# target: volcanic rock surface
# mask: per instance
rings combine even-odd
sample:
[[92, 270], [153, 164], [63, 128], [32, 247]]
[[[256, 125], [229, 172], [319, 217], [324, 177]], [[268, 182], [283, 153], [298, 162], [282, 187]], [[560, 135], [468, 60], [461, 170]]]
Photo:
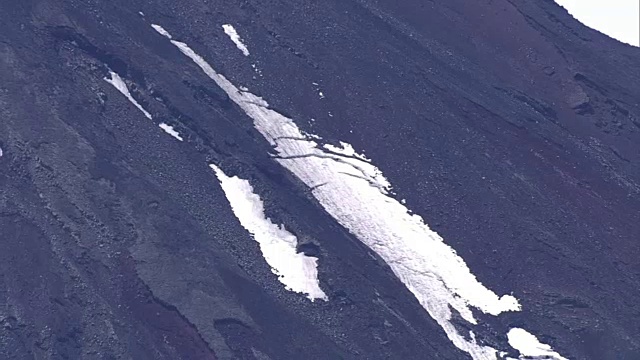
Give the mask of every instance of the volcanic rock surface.
[[[580, 24], [552, 0], [429, 0], [221, 1], [217, 0], [149, 1], [1, 0], [0, 13], [0, 359], [465, 359], [474, 356], [451, 342], [450, 335], [417, 299], [395, 267], [329, 212], [315, 190], [288, 167], [230, 90], [222, 88], [153, 25], [158, 25], [203, 58], [230, 83], [268, 101], [268, 111], [292, 120], [319, 145], [347, 143], [377, 167], [391, 185], [385, 197], [399, 201], [442, 237], [488, 290], [516, 298], [522, 310], [490, 315], [473, 307], [474, 325], [453, 309], [450, 324], [467, 340], [496, 350], [497, 358], [526, 358], [506, 337], [511, 328], [525, 329], [567, 359], [640, 359], [640, 48], [623, 44]], [[317, 280], [328, 300], [314, 299], [286, 289], [263, 256], [261, 246], [235, 215], [211, 165], [248, 182], [264, 204], [264, 215], [297, 238], [297, 251], [317, 259]], [[129, 97], [112, 85], [118, 77]], [[411, 253], [399, 257], [420, 264]], [[353, 195], [344, 201], [368, 201]]]

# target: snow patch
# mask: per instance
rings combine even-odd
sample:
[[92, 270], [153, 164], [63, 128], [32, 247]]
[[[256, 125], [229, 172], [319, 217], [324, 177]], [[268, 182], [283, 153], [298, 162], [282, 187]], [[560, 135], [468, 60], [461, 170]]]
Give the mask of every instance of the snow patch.
[[110, 70], [110, 79], [105, 77], [104, 80], [115, 87], [121, 93], [136, 107], [149, 119], [153, 119], [149, 112], [146, 111], [131, 95], [125, 83], [121, 77], [116, 73]]
[[180, 141], [183, 141], [183, 139], [179, 134], [177, 131], [175, 131], [173, 127], [165, 123], [160, 123], [159, 126], [161, 128], [167, 133], [175, 138]]
[[262, 71], [258, 68], [256, 64], [253, 64], [251, 65], [257, 75], [258, 74], [261, 78], [263, 75]]
[[233, 26], [229, 24], [223, 24], [222, 27], [224, 31], [234, 43], [238, 49], [242, 52], [244, 56], [248, 56], [250, 55], [248, 49]]
[[234, 213], [243, 227], [253, 235], [254, 239], [258, 242], [264, 258], [278, 278], [287, 290], [305, 294], [312, 301], [319, 299], [327, 301], [328, 297], [319, 286], [317, 267], [318, 258], [306, 256], [302, 253], [297, 252], [297, 238], [281, 225], [276, 225], [269, 219], [265, 217], [263, 203], [259, 196], [253, 192], [253, 188], [248, 181], [237, 177], [229, 177], [219, 168], [212, 164], [210, 166], [214, 171], [229, 202]]
[[507, 334], [509, 344], [521, 354], [520, 359], [541, 358], [551, 360], [567, 360], [566, 358], [554, 351], [552, 349], [549, 345], [541, 343], [536, 337], [525, 330], [520, 328], [512, 328]]
[[557, 3], [563, 7], [576, 19], [585, 25], [620, 41], [637, 47], [640, 46], [640, 4], [638, 1], [626, 0], [590, 1], [582, 0], [556, 0]]

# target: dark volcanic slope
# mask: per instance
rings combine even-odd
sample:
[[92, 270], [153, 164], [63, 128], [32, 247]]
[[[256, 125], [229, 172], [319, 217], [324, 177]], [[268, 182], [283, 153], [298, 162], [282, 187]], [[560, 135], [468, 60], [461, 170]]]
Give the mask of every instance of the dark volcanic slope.
[[[149, 26], [158, 23], [198, 52], [234, 83], [245, 85], [305, 130], [331, 141], [346, 141], [371, 158], [393, 184], [395, 192], [457, 251], [480, 281], [498, 294], [514, 293], [524, 310], [495, 317], [476, 314], [483, 324], [473, 328], [484, 344], [518, 355], [507, 343], [506, 330], [523, 326], [568, 359], [640, 359], [640, 139], [640, 49], [624, 45], [579, 24], [551, 0], [405, 1], [377, 0], [112, 1], [2, 0], [0, 4], [0, 347], [0, 359], [456, 359], [468, 356], [453, 346], [441, 328], [383, 262], [320, 208], [305, 187], [270, 157], [271, 148], [242, 110], [186, 57]], [[248, 179], [263, 199], [268, 216], [310, 243], [307, 248], [319, 257], [320, 284], [331, 300], [314, 302], [284, 289], [263, 259], [259, 247], [235, 217], [208, 163], [219, 164], [229, 174]], [[110, 69], [122, 76], [137, 101], [154, 116], [150, 121], [106, 80]], [[252, 54], [245, 58], [221, 29], [227, 23], [235, 25]], [[173, 125], [186, 140], [180, 143], [157, 127], [161, 121]]]

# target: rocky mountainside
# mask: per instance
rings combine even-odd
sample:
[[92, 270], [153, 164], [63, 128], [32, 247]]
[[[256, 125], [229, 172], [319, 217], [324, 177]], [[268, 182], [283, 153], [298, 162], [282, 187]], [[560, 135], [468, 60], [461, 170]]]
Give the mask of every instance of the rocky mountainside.
[[283, 1], [156, 0], [152, 1], [0, 0], [0, 359], [640, 359], [640, 94], [640, 48], [625, 45], [582, 25], [552, 0], [405, 1], [369, 0]]

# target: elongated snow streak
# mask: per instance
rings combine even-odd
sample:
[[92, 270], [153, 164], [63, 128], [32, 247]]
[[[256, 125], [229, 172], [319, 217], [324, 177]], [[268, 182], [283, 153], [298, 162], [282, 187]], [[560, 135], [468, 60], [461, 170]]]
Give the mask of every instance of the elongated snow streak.
[[162, 129], [168, 134], [180, 141], [183, 141], [183, 139], [175, 129], [171, 126], [165, 123], [160, 123], [159, 126]]
[[512, 328], [507, 334], [509, 344], [521, 354], [520, 359], [539, 358], [553, 360], [568, 360], [556, 352], [547, 344], [540, 343], [536, 337], [525, 330], [520, 328]]
[[159, 33], [169, 38], [174, 45], [204, 71], [254, 122], [254, 126], [270, 143], [278, 153], [277, 161], [311, 188], [314, 196], [327, 212], [361, 241], [385, 260], [395, 274], [416, 297], [420, 303], [445, 331], [449, 338], [456, 346], [476, 359], [494, 360], [498, 354], [496, 349], [478, 344], [473, 335], [469, 340], [459, 333], [450, 321], [453, 308], [469, 323], [476, 324], [471, 308], [476, 308], [487, 314], [498, 315], [503, 312], [521, 310], [520, 305], [515, 297], [508, 295], [499, 296], [482, 285], [452, 248], [445, 244], [442, 238], [428, 227], [420, 216], [411, 213], [404, 205], [388, 195], [391, 185], [379, 169], [372, 164], [370, 160], [354, 151], [350, 145], [343, 143], [342, 148], [331, 146], [320, 147], [313, 137], [300, 130], [292, 120], [269, 108], [266, 101], [247, 91], [240, 90], [222, 75], [218, 73], [186, 44], [172, 39], [161, 27]]
[[151, 24], [152, 28], [162, 35], [170, 39], [172, 38], [170, 34], [164, 29], [160, 26], [155, 24]]
[[242, 40], [236, 30], [232, 25], [228, 24], [223, 24], [222, 27], [224, 31], [234, 43], [239, 50], [245, 55], [243, 56], [249, 56], [249, 52], [247, 47], [246, 46], [242, 41]]
[[287, 290], [305, 294], [312, 301], [318, 299], [329, 300], [319, 285], [317, 267], [317, 258], [307, 256], [296, 251], [297, 238], [285, 229], [282, 225], [278, 226], [265, 217], [263, 203], [259, 196], [253, 192], [253, 188], [248, 181], [235, 177], [228, 177], [221, 169], [214, 165], [209, 165], [215, 172], [217, 177], [234, 213], [244, 228], [252, 234], [254, 238], [259, 244], [264, 257], [274, 273]]
[[105, 77], [104, 80], [112, 85], [120, 92], [137, 108], [149, 119], [153, 119], [149, 112], [146, 111], [131, 95], [125, 83], [121, 77], [116, 73], [110, 70], [110, 79]]

